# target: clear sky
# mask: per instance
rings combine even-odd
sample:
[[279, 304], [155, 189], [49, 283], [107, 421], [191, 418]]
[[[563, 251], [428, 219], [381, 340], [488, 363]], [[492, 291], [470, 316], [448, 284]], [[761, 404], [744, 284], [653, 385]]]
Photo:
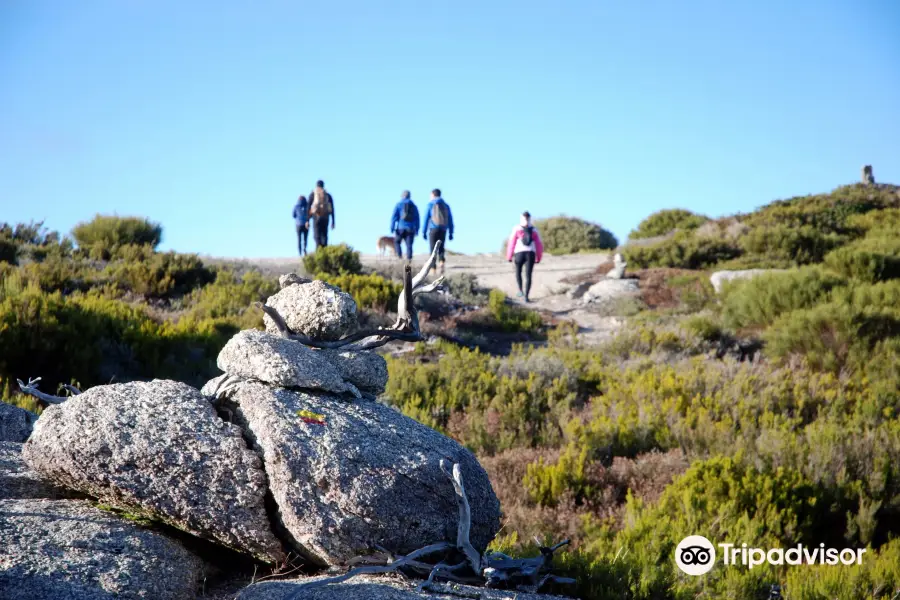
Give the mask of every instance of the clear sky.
[[99, 212], [147, 216], [164, 224], [164, 249], [237, 257], [290, 256], [296, 252], [291, 206], [322, 177], [335, 198], [337, 226], [331, 237], [372, 253], [378, 236], [387, 234], [392, 207], [406, 188], [423, 209], [431, 188], [441, 187], [454, 212], [458, 235], [449, 248], [464, 252], [496, 251], [523, 209], [538, 217], [567, 212], [602, 224], [622, 239], [645, 215], [662, 208], [683, 207], [713, 216], [751, 210], [774, 199], [826, 191], [858, 179], [862, 164], [873, 164], [876, 181], [900, 182], [900, 4], [893, 0], [806, 0], [468, 1], [342, 1], [0, 0], [0, 221], [43, 220], [62, 232]]

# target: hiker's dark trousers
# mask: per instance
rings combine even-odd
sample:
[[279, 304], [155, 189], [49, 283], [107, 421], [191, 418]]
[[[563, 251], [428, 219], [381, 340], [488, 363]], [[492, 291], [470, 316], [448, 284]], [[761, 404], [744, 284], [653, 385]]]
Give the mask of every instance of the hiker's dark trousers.
[[438, 259], [441, 263], [445, 261], [445, 251], [447, 230], [442, 228], [434, 228], [430, 230], [428, 235], [430, 247], [430, 252], [433, 252], [436, 244], [439, 239], [441, 242], [441, 246], [438, 255]]
[[306, 253], [307, 244], [308, 240], [308, 234], [309, 230], [308, 225], [296, 225], [298, 240], [298, 249], [301, 256]]
[[408, 229], [398, 229], [395, 234], [395, 240], [394, 242], [396, 254], [398, 258], [402, 258], [402, 244], [405, 240], [406, 248], [406, 259], [411, 261], [413, 253], [413, 244], [415, 236], [414, 232]]
[[[536, 257], [535, 252], [531, 251], [515, 252], [514, 259], [517, 285], [520, 292], [523, 292], [527, 299], [529, 296], [531, 285], [532, 273]], [[525, 269], [525, 281], [523, 289], [523, 279], [522, 277], [523, 265]]]
[[324, 216], [320, 216], [314, 217], [314, 238], [317, 248], [327, 246], [328, 238], [329, 215]]

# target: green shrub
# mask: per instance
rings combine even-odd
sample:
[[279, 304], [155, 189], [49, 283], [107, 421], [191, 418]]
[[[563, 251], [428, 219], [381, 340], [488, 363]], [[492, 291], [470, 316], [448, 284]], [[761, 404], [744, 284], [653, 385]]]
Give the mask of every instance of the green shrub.
[[72, 234], [81, 250], [94, 259], [108, 260], [117, 256], [120, 249], [124, 246], [148, 246], [152, 249], [160, 244], [162, 236], [162, 228], [160, 224], [152, 222], [145, 218], [135, 217], [122, 217], [97, 214], [91, 221], [79, 223], [73, 230]]
[[827, 565], [812, 565], [786, 570], [784, 588], [787, 597], [793, 600], [830, 600], [834, 598], [852, 598], [862, 600], [892, 600], [900, 596], [900, 539], [895, 539], [875, 551], [869, 547], [860, 565], [842, 565], [838, 567]]
[[723, 327], [714, 319], [704, 315], [696, 315], [688, 318], [682, 322], [682, 326], [690, 333], [706, 341], [715, 342], [722, 338], [723, 334]]
[[192, 254], [178, 254], [174, 252], [158, 253], [150, 251], [148, 245], [142, 250], [134, 246], [124, 246], [120, 248], [124, 258], [108, 265], [104, 272], [104, 276], [125, 289], [145, 297], [167, 299], [186, 294], [215, 280], [215, 273], [205, 266], [197, 256]]
[[544, 219], [535, 220], [534, 225], [538, 229], [545, 251], [551, 254], [565, 254], [597, 250], [612, 249], [618, 247], [618, 241], [612, 233], [604, 229], [600, 225], [577, 218], [561, 215]]
[[346, 244], [342, 244], [323, 247], [318, 247], [314, 253], [307, 254], [302, 260], [306, 271], [312, 275], [326, 274], [331, 275], [359, 274], [363, 271], [359, 253]]
[[737, 256], [741, 253], [733, 244], [725, 240], [710, 238], [697, 238], [688, 233], [679, 233], [672, 238], [649, 246], [629, 247], [624, 248], [623, 256], [631, 267], [638, 268], [665, 267], [669, 268], [702, 269]]
[[489, 294], [488, 305], [489, 312], [503, 331], [510, 332], [520, 332], [533, 333], [539, 331], [543, 325], [543, 321], [537, 312], [516, 306], [511, 304], [504, 293], [500, 290], [492, 289]]
[[722, 313], [728, 327], [757, 327], [771, 324], [780, 315], [798, 309], [808, 308], [825, 299], [832, 290], [846, 283], [843, 278], [824, 272], [819, 267], [805, 267], [782, 272], [764, 273], [749, 279], [730, 281], [724, 286], [722, 292]]
[[19, 275], [28, 281], [32, 281], [46, 292], [61, 291], [64, 295], [77, 291], [86, 291], [92, 287], [102, 285], [104, 281], [100, 274], [88, 261], [78, 258], [62, 258], [51, 254], [41, 262], [32, 262], [19, 268]]
[[43, 261], [47, 256], [62, 257], [68, 256], [73, 248], [71, 241], [66, 238], [61, 238], [58, 232], [49, 230], [43, 226], [43, 222], [32, 222], [26, 223], [19, 223], [14, 228], [7, 223], [0, 223], [0, 262], [16, 264], [19, 259], [23, 258], [33, 261]]
[[384, 312], [389, 311], [395, 312], [397, 308], [397, 303], [403, 288], [402, 284], [392, 282], [377, 274], [364, 275], [347, 273], [339, 275], [327, 275], [319, 274], [317, 277], [332, 285], [337, 286], [352, 296], [360, 308], [366, 308]]
[[445, 278], [445, 286], [450, 294], [464, 304], [471, 306], [483, 306], [487, 304], [488, 298], [488, 290], [478, 285], [477, 277], [471, 273], [451, 274]]
[[692, 230], [709, 221], [708, 217], [696, 214], [688, 210], [680, 209], [669, 209], [656, 212], [644, 219], [629, 235], [629, 239], [645, 239], [665, 235], [677, 229], [682, 230]]
[[142, 308], [92, 294], [74, 294], [65, 298], [58, 292], [47, 294], [32, 284], [25, 288], [13, 289], [12, 285], [5, 286], [0, 301], [0, 378], [7, 379], [43, 376], [45, 389], [52, 390], [60, 383], [76, 379], [88, 387], [112, 381], [153, 378], [173, 378], [199, 387], [216, 373], [215, 359], [222, 346], [239, 328], [226, 320], [197, 320], [186, 318], [176, 323], [156, 321]]
[[809, 225], [794, 227], [784, 224], [775, 224], [753, 228], [739, 240], [743, 250], [747, 254], [762, 257], [770, 261], [788, 261], [796, 265], [820, 263], [828, 252], [848, 241], [848, 237], [834, 233], [830, 233]]
[[278, 291], [278, 282], [273, 278], [264, 277], [259, 271], [249, 271], [239, 277], [229, 270], [221, 270], [216, 273], [216, 278], [214, 282], [192, 292], [186, 300], [189, 316], [197, 320], [232, 318], [241, 329], [261, 328], [263, 324], [263, 313], [252, 306], [255, 301], [263, 302]]
[[19, 249], [19, 245], [12, 240], [4, 237], [0, 237], [0, 262], [3, 262], [13, 264], [17, 264]]
[[868, 237], [833, 251], [825, 256], [825, 263], [827, 267], [846, 277], [868, 283], [872, 283], [900, 277], [900, 240], [895, 234], [889, 237]]
[[834, 302], [805, 309], [792, 311], [783, 315], [775, 321], [766, 333], [767, 353], [782, 359], [794, 356], [802, 357], [815, 368], [831, 371], [839, 371], [845, 367], [860, 368], [870, 359], [873, 350], [879, 342], [900, 336], [900, 312], [896, 308], [860, 307]]

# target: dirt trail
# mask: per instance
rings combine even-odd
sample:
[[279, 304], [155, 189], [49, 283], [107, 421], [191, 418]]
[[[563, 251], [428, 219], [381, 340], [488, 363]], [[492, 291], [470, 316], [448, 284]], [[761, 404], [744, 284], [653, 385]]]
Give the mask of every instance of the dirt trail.
[[[601, 265], [611, 260], [610, 253], [586, 253], [557, 256], [544, 255], [542, 262], [534, 267], [531, 303], [523, 306], [547, 312], [558, 318], [573, 320], [582, 328], [581, 341], [590, 344], [603, 341], [622, 326], [624, 318], [602, 316], [584, 307], [580, 300], [571, 300], [564, 293], [568, 286], [560, 281], [567, 277], [592, 273]], [[469, 273], [476, 276], [481, 286], [500, 289], [516, 302], [516, 285], [513, 265], [498, 254], [476, 254], [472, 255], [447, 255], [446, 275]], [[281, 274], [302, 268], [297, 258], [270, 258], [228, 262], [242, 262], [253, 265], [267, 272]], [[366, 267], [377, 268], [399, 263], [396, 258], [363, 253], [361, 260]], [[413, 257], [413, 267], [421, 266], [428, 257], [424, 253]]]

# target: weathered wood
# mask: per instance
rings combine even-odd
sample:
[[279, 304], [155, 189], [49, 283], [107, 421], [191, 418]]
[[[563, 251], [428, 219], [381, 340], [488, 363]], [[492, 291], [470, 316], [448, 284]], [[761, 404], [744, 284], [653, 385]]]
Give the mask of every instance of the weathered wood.
[[30, 378], [27, 384], [20, 379], [16, 379], [22, 393], [32, 396], [48, 404], [60, 404], [66, 401], [67, 397], [51, 395], [38, 390], [38, 384], [42, 377]]
[[291, 330], [277, 310], [260, 302], [253, 304], [270, 317], [281, 336], [302, 343], [311, 347], [326, 349], [367, 350], [382, 346], [393, 340], [416, 342], [423, 339], [420, 331], [418, 313], [414, 304], [415, 296], [441, 289], [444, 281], [443, 275], [430, 284], [423, 285], [424, 281], [437, 259], [440, 243], [438, 241], [429, 259], [415, 277], [412, 277], [410, 265], [406, 265], [404, 272], [404, 286], [398, 301], [398, 316], [393, 326], [360, 331], [335, 341], [317, 340]]
[[[471, 513], [459, 464], [448, 465], [443, 459], [439, 466], [451, 480], [458, 503], [459, 517], [456, 543], [442, 542], [430, 545], [400, 557], [394, 557], [389, 550], [375, 546], [382, 553], [381, 560], [387, 559], [387, 565], [369, 564], [353, 568], [344, 574], [298, 585], [295, 593], [287, 600], [299, 600], [311, 589], [342, 582], [357, 575], [387, 573], [402, 570], [427, 578], [417, 587], [421, 590], [433, 590], [437, 579], [472, 585], [481, 585], [489, 587], [506, 587], [522, 591], [537, 592], [548, 582], [567, 584], [574, 583], [573, 579], [558, 577], [550, 573], [553, 553], [570, 541], [566, 540], [550, 547], [540, 546], [541, 556], [527, 559], [515, 559], [501, 553], [487, 553], [483, 556], [479, 555], [470, 542]], [[443, 552], [443, 558], [434, 565], [419, 560]], [[375, 557], [354, 559], [353, 563], [373, 561]]]

